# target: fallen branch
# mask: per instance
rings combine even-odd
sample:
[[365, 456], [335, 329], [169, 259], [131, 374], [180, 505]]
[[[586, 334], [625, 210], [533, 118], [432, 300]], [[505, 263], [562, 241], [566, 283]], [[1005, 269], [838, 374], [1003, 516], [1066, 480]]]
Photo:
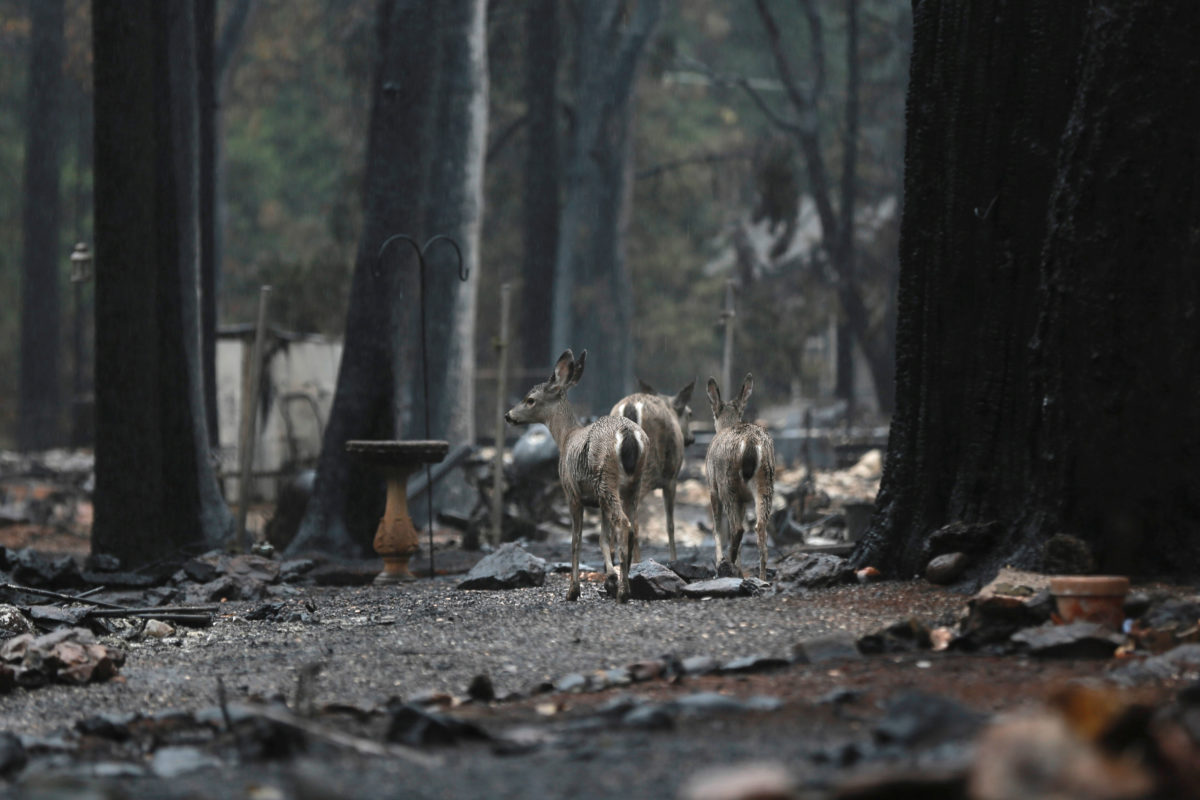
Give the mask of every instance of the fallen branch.
[[70, 595], [52, 591], [8, 583], [2, 583], [0, 587], [10, 591], [46, 597], [66, 602], [74, 602], [86, 604], [106, 609], [123, 609], [120, 605], [87, 598], [82, 595]]

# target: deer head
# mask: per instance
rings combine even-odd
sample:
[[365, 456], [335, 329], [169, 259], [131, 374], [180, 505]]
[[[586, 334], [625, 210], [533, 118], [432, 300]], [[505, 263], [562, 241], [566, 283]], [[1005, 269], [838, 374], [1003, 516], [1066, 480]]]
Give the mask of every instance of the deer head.
[[566, 406], [566, 394], [569, 389], [578, 383], [583, 373], [587, 350], [582, 351], [579, 359], [575, 360], [571, 350], [567, 349], [560, 356], [549, 379], [529, 390], [524, 399], [505, 414], [505, 420], [511, 424], [528, 424], [538, 422], [545, 422], [557, 411]]
[[718, 432], [734, 426], [741, 422], [749, 398], [753, 389], [753, 377], [749, 372], [744, 379], [738, 398], [728, 402], [722, 402], [719, 387], [715, 379], [710, 377], [707, 384], [707, 392], [712, 408], [716, 432]]

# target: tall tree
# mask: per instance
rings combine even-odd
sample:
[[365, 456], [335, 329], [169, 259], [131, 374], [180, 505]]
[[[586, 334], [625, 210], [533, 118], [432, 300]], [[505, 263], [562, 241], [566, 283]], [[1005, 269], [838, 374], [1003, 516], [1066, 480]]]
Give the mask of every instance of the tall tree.
[[818, 108], [826, 83], [826, 54], [824, 25], [813, 0], [805, 0], [800, 4], [809, 30], [812, 78], [807, 84], [799, 81], [786, 51], [781, 31], [768, 2], [756, 0], [756, 9], [766, 31], [770, 50], [790, 108], [790, 115], [779, 114], [745, 78], [739, 83], [771, 121], [793, 138], [806, 166], [809, 191], [813, 197], [821, 230], [821, 246], [834, 274], [834, 281], [843, 317], [838, 329], [837, 394], [850, 401], [854, 393], [851, 348], [857, 341], [870, 367], [881, 409], [889, 412], [894, 404], [894, 372], [890, 330], [879, 334], [872, 330], [871, 318], [856, 269], [855, 214], [858, 196], [859, 106], [861, 59], [858, 50], [859, 13], [857, 0], [846, 3], [846, 80], [840, 178], [836, 185], [827, 168]]
[[[480, 237], [483, 207], [483, 171], [487, 136], [488, 86], [484, 0], [456, 0], [438, 3], [438, 33], [441, 40], [436, 97], [436, 138], [432, 155], [425, 230], [432, 236], [447, 235], [457, 243], [460, 253], [444, 242], [431, 244], [425, 256], [427, 266], [425, 335], [428, 343], [428, 367], [430, 436], [449, 439], [454, 445], [475, 442], [474, 344]], [[422, 367], [419, 361], [412, 373], [413, 419], [409, 429], [413, 436], [424, 436], [425, 399], [422, 382]]]
[[65, 256], [60, 249], [60, 201], [59, 182], [62, 129], [63, 64], [65, 56], [64, 0], [37, 0], [31, 3], [32, 30], [27, 101], [28, 109], [24, 174], [22, 303], [21, 318], [20, 383], [18, 442], [22, 450], [41, 449], [61, 444], [60, 331], [59, 272]]
[[[916, 6], [908, 117], [898, 343], [898, 399], [876, 519], [854, 558], [906, 577], [920, 571], [928, 557], [952, 546], [976, 553], [972, 577], [985, 577], [1002, 563], [1044, 568], [1056, 551], [1047, 544], [1061, 532], [1083, 540], [1100, 570], [1194, 577], [1200, 545], [1193, 532], [1200, 510], [1200, 340], [1196, 333], [1200, 291], [1200, 196], [1194, 178], [1200, 168], [1200, 149], [1194, 127], [1194, 99], [1200, 89], [1200, 9], [1192, 5], [1098, 0], [1086, 6], [1033, 0], [965, 4], [927, 0]], [[929, 536], [950, 522], [965, 523], [952, 535]]]
[[142, 564], [183, 550], [208, 548], [226, 541], [232, 529], [232, 518], [221, 497], [209, 459], [200, 360], [197, 177], [198, 156], [195, 27], [194, 2], [159, 3], [155, 0], [94, 0], [93, 7], [95, 117], [96, 342], [96, 478], [93, 552], [114, 554], [129, 564]]
[[633, 291], [624, 254], [631, 192], [633, 92], [642, 54], [660, 19], [662, 0], [642, 0], [633, 6], [602, 0], [584, 0], [577, 5], [573, 124], [565, 167], [565, 182], [555, 269], [552, 338], [554, 352], [570, 347], [592, 351], [589, 382], [577, 390], [576, 402], [595, 411], [606, 408], [627, 392], [633, 375]]
[[559, 41], [558, 0], [532, 0], [526, 12], [525, 90], [527, 123], [527, 144], [523, 186], [524, 244], [520, 306], [527, 311], [520, 316], [521, 365], [542, 368], [551, 363], [558, 353], [552, 351], [550, 309], [553, 305], [555, 256], [557, 252], [561, 174], [558, 89]]
[[343, 448], [350, 439], [392, 439], [400, 437], [413, 415], [404, 377], [411, 374], [414, 354], [411, 335], [417, 288], [416, 260], [402, 241], [391, 246], [376, 274], [377, 255], [388, 236], [400, 232], [421, 240], [428, 157], [432, 147], [432, 126], [425, 124], [435, 108], [432, 71], [437, 63], [438, 39], [429, 4], [420, 0], [380, 0], [377, 16], [378, 44], [366, 164], [364, 228], [360, 236], [334, 404], [326, 427], [313, 495], [290, 551], [321, 550], [346, 554], [367, 553], [383, 503], [382, 481], [368, 466], [351, 460]]

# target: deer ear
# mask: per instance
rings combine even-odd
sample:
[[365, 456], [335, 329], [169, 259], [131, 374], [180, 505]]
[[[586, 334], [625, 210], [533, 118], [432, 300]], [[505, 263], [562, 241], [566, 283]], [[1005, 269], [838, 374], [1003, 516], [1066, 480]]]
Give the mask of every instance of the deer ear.
[[565, 385], [568, 388], [577, 384], [582, 377], [587, 353], [586, 349], [581, 352], [580, 356], [574, 363], [569, 377]]
[[637, 378], [636, 381], [639, 391], [646, 394], [656, 394], [654, 388], [642, 379]]
[[719, 388], [715, 379], [710, 377], [707, 383], [707, 394], [713, 408], [714, 414], [718, 411], [721, 405], [721, 398]]
[[677, 409], [682, 410], [689, 402], [692, 396], [695, 384], [694, 380], [681, 389], [672, 400], [672, 405]]
[[551, 381], [558, 384], [565, 384], [571, 376], [573, 369], [574, 358], [571, 350], [567, 349], [561, 354], [554, 367], [551, 378]]
[[751, 373], [748, 373], [745, 378], [742, 386], [738, 400], [738, 404], [744, 408], [753, 391], [753, 377]]

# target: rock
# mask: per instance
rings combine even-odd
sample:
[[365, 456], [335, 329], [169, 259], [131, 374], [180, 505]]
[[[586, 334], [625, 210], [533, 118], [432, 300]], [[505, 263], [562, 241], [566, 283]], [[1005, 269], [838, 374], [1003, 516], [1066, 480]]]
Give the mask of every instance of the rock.
[[668, 669], [668, 665], [666, 661], [660, 660], [646, 660], [632, 663], [625, 667], [628, 672], [632, 681], [636, 682], [640, 682], [658, 678], [664, 676]]
[[901, 693], [888, 702], [884, 710], [884, 716], [876, 725], [873, 732], [876, 742], [885, 745], [898, 745], [907, 749], [929, 746], [945, 742], [961, 742], [965, 745], [974, 737], [987, 721], [988, 716], [971, 710], [948, 698], [919, 692], [910, 691]]
[[230, 557], [222, 556], [217, 565], [217, 569], [222, 573], [239, 580], [245, 579], [264, 584], [269, 584], [278, 582], [280, 575], [280, 564], [264, 556], [251, 554], [243, 554]]
[[1200, 644], [1184, 644], [1160, 655], [1153, 656], [1140, 661], [1131, 662], [1113, 671], [1110, 676], [1115, 681], [1123, 685], [1130, 686], [1153, 682], [1176, 680], [1190, 673], [1200, 672]]
[[798, 796], [798, 784], [784, 765], [771, 763], [750, 763], [738, 765], [717, 767], [701, 771], [689, 777], [680, 788], [679, 800], [791, 800]]
[[838, 660], [854, 660], [861, 659], [862, 655], [858, 649], [855, 638], [847, 632], [840, 632], [823, 636], [807, 639], [797, 643], [793, 646], [793, 658], [795, 662], [805, 664], [818, 664]]
[[882, 579], [882, 574], [875, 566], [867, 566], [858, 570], [854, 574], [858, 583], [864, 584], [876, 582]]
[[631, 598], [638, 600], [654, 600], [675, 598], [680, 596], [685, 585], [685, 580], [667, 567], [651, 559], [639, 562], [631, 567], [629, 575]]
[[751, 655], [733, 659], [721, 665], [719, 669], [720, 673], [743, 673], [764, 671], [788, 666], [791, 662], [787, 659], [764, 655]]
[[[567, 561], [554, 562], [549, 568], [549, 571], [556, 574], [570, 574], [572, 567], [571, 562]], [[578, 568], [580, 575], [591, 572], [599, 572], [599, 569], [591, 565], [581, 562]]]
[[194, 558], [186, 561], [182, 564], [181, 569], [189, 580], [198, 583], [208, 583], [216, 579], [218, 572], [217, 568], [214, 564]]
[[717, 577], [715, 565], [708, 561], [695, 562], [683, 559], [676, 559], [667, 563], [668, 568], [688, 582], [706, 580]]
[[1049, 624], [1021, 630], [1012, 636], [1013, 642], [1026, 646], [1033, 655], [1044, 657], [1083, 658], [1111, 658], [1124, 641], [1123, 637], [1100, 624], [1085, 621], [1064, 625]]
[[686, 716], [697, 716], [735, 711], [749, 712], [774, 711], [783, 705], [778, 698], [761, 695], [754, 696], [744, 699], [715, 692], [699, 692], [671, 700], [669, 705], [680, 714]]
[[[949, 766], [925, 765], [921, 767], [887, 767], [855, 773], [837, 782], [832, 797], [836, 800], [885, 800], [889, 798], [963, 798], [968, 796], [965, 791], [966, 775], [963, 767]], [[861, 756], [852, 746], [843, 750], [842, 760], [849, 758], [847, 764], [835, 758], [834, 763], [840, 766], [849, 766], [858, 761]], [[1014, 799], [1025, 795], [1013, 795]]]
[[749, 596], [757, 593], [757, 587], [746, 579], [738, 577], [723, 577], [690, 583], [682, 587], [683, 596], [694, 598], [708, 597], [721, 598], [727, 598]]
[[505, 544], [478, 562], [458, 585], [458, 589], [507, 589], [543, 585], [545, 581], [545, 560], [530, 554], [515, 543], [511, 542]]
[[451, 745], [461, 740], [485, 740], [490, 738], [482, 729], [471, 723], [411, 705], [401, 704], [391, 704], [388, 709], [389, 720], [385, 737], [386, 741], [404, 744], [416, 747], [424, 746]]
[[32, 623], [21, 612], [17, 607], [5, 604], [0, 604], [0, 630], [11, 636], [26, 633], [31, 633], [34, 629]]
[[1050, 537], [1043, 545], [1043, 568], [1047, 573], [1057, 575], [1085, 575], [1091, 573], [1096, 565], [1090, 545], [1077, 537], [1062, 532]]
[[35, 587], [74, 587], [82, 584], [82, 578], [78, 565], [72, 557], [68, 555], [49, 557], [27, 548], [17, 552], [11, 566], [11, 576], [14, 583]]
[[581, 692], [589, 689], [589, 680], [587, 676], [579, 673], [570, 673], [561, 677], [554, 682], [554, 690], [561, 692]]
[[96, 572], [118, 572], [121, 568], [121, 562], [119, 558], [111, 554], [99, 553], [95, 553], [88, 556], [85, 562], [86, 569]]
[[0, 731], [0, 777], [11, 778], [22, 770], [28, 762], [28, 757], [20, 737], [9, 731]]
[[243, 577], [241, 578], [225, 575], [207, 583], [196, 586], [188, 587], [185, 596], [188, 603], [208, 603], [241, 600], [259, 600], [266, 596], [266, 585], [258, 581]]
[[1007, 643], [1013, 634], [1024, 628], [1041, 624], [1049, 620], [1052, 602], [1049, 592], [1049, 577], [1041, 574], [1025, 572], [1006, 567], [1002, 569], [995, 579], [976, 594], [968, 603], [968, 616], [962, 627], [962, 635], [954, 641], [957, 648], [972, 649], [991, 644]]
[[937, 556], [928, 562], [925, 572], [926, 580], [937, 585], [947, 585], [952, 583], [960, 577], [965, 570], [969, 562], [968, 556], [962, 552], [953, 552]]
[[660, 704], [644, 704], [635, 707], [628, 711], [620, 720], [624, 726], [646, 730], [668, 730], [674, 728], [675, 720], [671, 713]]
[[702, 675], [714, 672], [720, 667], [720, 663], [715, 658], [705, 655], [698, 655], [683, 659], [681, 663], [681, 672], [685, 675]]
[[288, 582], [294, 582], [300, 580], [309, 573], [316, 567], [316, 562], [308, 558], [295, 558], [281, 562], [279, 569], [279, 576], [281, 581]]
[[909, 652], [921, 649], [931, 649], [932, 645], [930, 630], [920, 621], [914, 618], [894, 623], [881, 631], [861, 637], [857, 642], [857, 648], [862, 654], [871, 655], [886, 653]]
[[983, 552], [990, 548], [1001, 532], [1001, 524], [994, 522], [968, 524], [960, 522], [953, 522], [938, 529], [927, 537], [923, 549], [927, 560], [947, 553], [960, 552], [971, 555]]
[[85, 607], [66, 607], [50, 605], [34, 605], [29, 607], [29, 615], [31, 620], [45, 630], [51, 629], [61, 626], [73, 627], [79, 625], [87, 615], [90, 609]]
[[142, 631], [142, 636], [146, 638], [161, 639], [175, 634], [175, 628], [169, 624], [160, 620], [154, 619], [148, 619]]
[[845, 558], [831, 554], [809, 553], [790, 554], [778, 563], [775, 576], [776, 583], [796, 588], [819, 588], [849, 583], [855, 580], [854, 572]]
[[486, 673], [482, 673], [473, 677], [467, 688], [467, 695], [472, 699], [481, 702], [490, 702], [494, 700], [496, 696], [494, 685], [490, 676]]
[[74, 727], [81, 735], [92, 736], [117, 742], [123, 742], [131, 738], [130, 724], [137, 716], [133, 714], [101, 714], [78, 720]]

